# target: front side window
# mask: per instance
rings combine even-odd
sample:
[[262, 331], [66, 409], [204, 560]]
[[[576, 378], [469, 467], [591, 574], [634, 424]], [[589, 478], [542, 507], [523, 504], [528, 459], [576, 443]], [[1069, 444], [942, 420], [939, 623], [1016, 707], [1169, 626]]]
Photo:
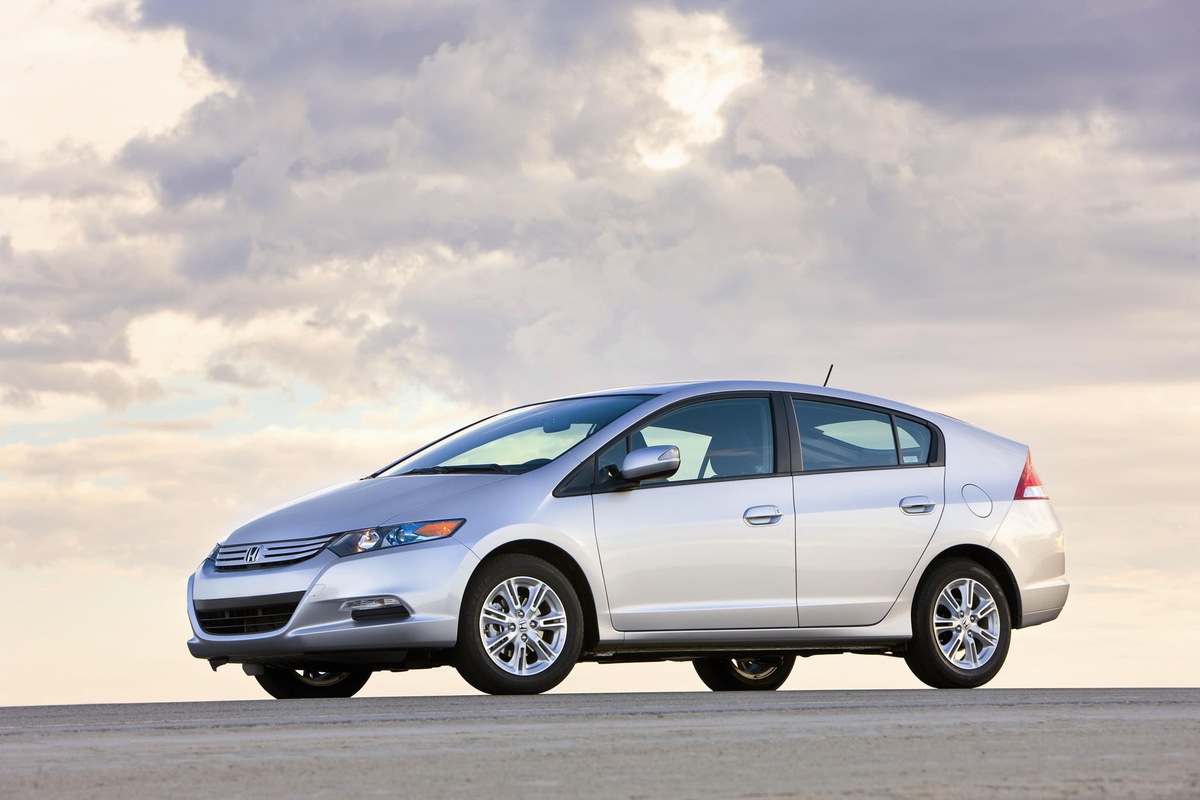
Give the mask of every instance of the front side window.
[[916, 421], [893, 416], [889, 414], [853, 406], [808, 400], [793, 399], [799, 431], [803, 470], [807, 472], [846, 469], [864, 469], [929, 463], [934, 433], [927, 427]]
[[521, 473], [545, 465], [650, 397], [646, 395], [620, 395], [561, 400], [514, 409], [479, 422], [443, 439], [388, 468], [380, 477], [391, 477], [399, 475], [484, 472]]
[[[600, 484], [615, 481], [611, 467], [618, 467], [629, 450], [658, 445], [674, 445], [680, 449], [681, 467], [664, 482], [676, 482], [773, 474], [774, 470], [774, 436], [769, 398], [743, 397], [699, 402], [668, 412], [616, 442], [598, 456], [598, 480]], [[662, 482], [646, 481], [643, 485]]]

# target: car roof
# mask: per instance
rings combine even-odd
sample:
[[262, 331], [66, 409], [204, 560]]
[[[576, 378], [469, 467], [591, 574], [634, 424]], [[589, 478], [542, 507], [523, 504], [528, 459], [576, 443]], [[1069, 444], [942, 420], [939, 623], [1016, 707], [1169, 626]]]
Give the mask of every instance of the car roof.
[[814, 395], [884, 407], [921, 416], [929, 416], [937, 413], [885, 398], [836, 388], [797, 383], [755, 380], [707, 380], [637, 385], [576, 394], [571, 397], [586, 397], [637, 394], [647, 394], [681, 399], [713, 393], [746, 391], [795, 393]]

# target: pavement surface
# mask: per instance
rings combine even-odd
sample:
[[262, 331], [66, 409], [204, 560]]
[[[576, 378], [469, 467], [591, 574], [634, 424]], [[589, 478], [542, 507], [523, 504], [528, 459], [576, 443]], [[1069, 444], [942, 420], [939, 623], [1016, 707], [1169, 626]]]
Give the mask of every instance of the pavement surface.
[[349, 798], [524, 797], [685, 798], [885, 797], [922, 798], [1131, 797], [1200, 798], [1200, 689], [974, 690], [549, 695], [529, 697], [481, 696], [21, 707], [0, 708], [0, 798]]

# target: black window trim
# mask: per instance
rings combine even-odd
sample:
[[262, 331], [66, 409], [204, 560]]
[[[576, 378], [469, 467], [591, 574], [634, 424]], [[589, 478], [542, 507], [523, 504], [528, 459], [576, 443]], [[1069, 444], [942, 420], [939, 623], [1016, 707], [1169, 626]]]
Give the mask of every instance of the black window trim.
[[[794, 412], [789, 411], [790, 400], [784, 392], [744, 390], [740, 391], [717, 392], [685, 398], [667, 405], [635, 422], [597, 448], [594, 452], [560, 482], [552, 493], [556, 497], [579, 496], [654, 489], [659, 488], [770, 478], [795, 474], [792, 468], [794, 452], [798, 454], [789, 436], [784, 436], [783, 431], [790, 430], [788, 426], [795, 426]], [[774, 442], [774, 469], [770, 474], [704, 478], [672, 482], [655, 482], [644, 485], [632, 482], [601, 487], [596, 485], [596, 469], [598, 456], [622, 439], [629, 437], [634, 431], [651, 424], [654, 420], [687, 406], [710, 401], [741, 398], [768, 399], [771, 407], [772, 434]], [[574, 487], [570, 485], [581, 479], [581, 472], [592, 472], [591, 480]]]
[[[918, 469], [924, 467], [945, 467], [944, 435], [939, 427], [929, 420], [882, 406], [823, 395], [787, 392], [786, 412], [791, 449], [794, 454], [792, 476], [902, 469]], [[807, 470], [803, 469], [803, 457], [794, 400], [798, 400], [857, 408], [888, 416], [892, 427], [894, 445], [898, 463], [894, 465]], [[932, 434], [930, 459], [921, 464], [904, 464], [899, 441], [899, 434], [896, 418], [912, 421], [929, 429]]]

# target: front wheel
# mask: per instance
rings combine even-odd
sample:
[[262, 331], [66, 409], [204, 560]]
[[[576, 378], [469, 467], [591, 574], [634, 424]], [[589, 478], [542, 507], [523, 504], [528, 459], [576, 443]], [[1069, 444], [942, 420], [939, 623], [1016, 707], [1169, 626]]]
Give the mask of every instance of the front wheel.
[[698, 675], [708, 688], [714, 691], [741, 691], [752, 690], [772, 691], [781, 687], [792, 671], [795, 661], [795, 656], [755, 656], [745, 658], [723, 659], [696, 659], [692, 663]]
[[913, 610], [913, 636], [905, 656], [909, 668], [918, 679], [934, 688], [975, 688], [988, 682], [997, 674], [1007, 655], [1011, 634], [1011, 619], [1006, 595], [992, 574], [975, 562], [964, 559], [951, 559], [936, 566], [921, 583]]
[[278, 699], [347, 698], [357, 693], [365, 684], [371, 675], [371, 671], [366, 669], [352, 669], [344, 671], [293, 670], [271, 667], [267, 667], [263, 674], [254, 677], [269, 694]]
[[565, 679], [578, 659], [583, 639], [583, 619], [580, 602], [572, 585], [562, 572], [545, 560], [530, 555], [512, 554], [497, 557], [481, 568], [468, 587], [460, 615], [458, 641], [454, 654], [454, 663], [462, 677], [478, 690], [492, 694], [535, 694], [549, 690]]

